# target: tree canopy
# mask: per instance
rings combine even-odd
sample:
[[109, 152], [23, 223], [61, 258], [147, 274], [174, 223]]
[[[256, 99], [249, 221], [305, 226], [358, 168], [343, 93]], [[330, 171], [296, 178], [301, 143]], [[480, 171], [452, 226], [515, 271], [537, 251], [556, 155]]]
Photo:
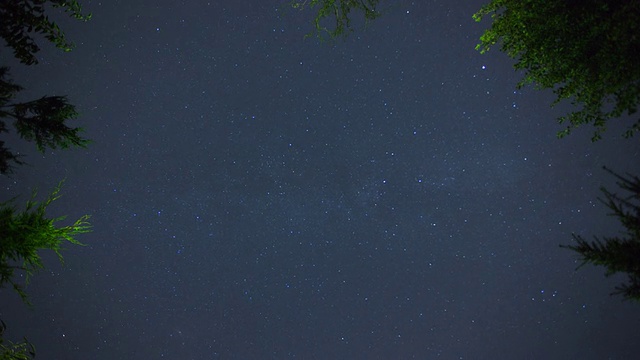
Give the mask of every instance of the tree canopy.
[[82, 216], [71, 225], [60, 227], [56, 226], [57, 222], [62, 221], [66, 217], [61, 217], [50, 219], [45, 217], [46, 208], [54, 201], [60, 198], [59, 192], [62, 185], [62, 181], [42, 203], [35, 202], [36, 192], [34, 192], [31, 199], [27, 202], [25, 211], [18, 212], [14, 205], [12, 200], [0, 204], [0, 286], [7, 284], [11, 285], [24, 301], [28, 302], [27, 296], [22, 285], [15, 280], [16, 271], [25, 271], [27, 284], [32, 274], [43, 267], [39, 250], [53, 250], [63, 263], [63, 258], [61, 254], [62, 246], [65, 242], [78, 245], [82, 244], [74, 238], [80, 234], [89, 232], [91, 227], [88, 222], [89, 215]]
[[0, 2], [0, 35], [5, 41], [7, 46], [14, 50], [14, 56], [26, 65], [36, 64], [38, 61], [35, 55], [40, 49], [33, 37], [33, 33], [39, 34], [58, 48], [68, 52], [73, 48], [73, 44], [67, 40], [64, 33], [55, 22], [51, 21], [45, 13], [47, 5], [61, 9], [77, 20], [90, 20], [91, 15], [83, 15], [81, 5], [75, 0], [12, 0]]
[[25, 338], [20, 342], [14, 342], [4, 339], [4, 334], [6, 330], [6, 325], [4, 321], [0, 320], [0, 360], [30, 360], [35, 358], [36, 354], [34, 345]]
[[[10, 80], [8, 67], [0, 67], [0, 134], [8, 132], [8, 127], [4, 120], [12, 120], [18, 134], [22, 139], [35, 142], [38, 150], [43, 153], [46, 148], [68, 148], [74, 146], [85, 147], [89, 141], [79, 136], [83, 128], [73, 128], [66, 125], [66, 121], [77, 117], [78, 113], [74, 105], [70, 104], [65, 96], [47, 96], [27, 102], [13, 102], [14, 97], [24, 89]], [[48, 6], [61, 9], [77, 20], [89, 20], [91, 15], [82, 15], [82, 8], [76, 0], [14, 0], [12, 1], [0, 1], [0, 36], [13, 51], [16, 58], [23, 64], [32, 65], [39, 63], [35, 55], [40, 49], [33, 37], [37, 33], [63, 51], [70, 51], [73, 47], [57, 24], [49, 19], [44, 13]], [[23, 165], [20, 156], [13, 153], [6, 147], [4, 141], [0, 141], [0, 174], [7, 174], [13, 171], [13, 165]]]
[[627, 273], [629, 281], [616, 287], [614, 294], [621, 294], [627, 299], [640, 301], [640, 178], [631, 175], [623, 176], [606, 169], [618, 179], [618, 186], [631, 195], [621, 196], [610, 192], [605, 188], [600, 188], [604, 195], [604, 199], [600, 199], [611, 211], [611, 215], [617, 217], [626, 230], [623, 237], [617, 236], [600, 238], [596, 237], [590, 242], [578, 235], [573, 235], [576, 245], [561, 245], [580, 254], [582, 261], [581, 267], [587, 263], [607, 267], [606, 276], [618, 273]]
[[[611, 119], [635, 114], [640, 100], [640, 35], [640, 2], [633, 0], [578, 0], [560, 1], [538, 0], [494, 0], [481, 8], [473, 17], [477, 22], [489, 15], [492, 21], [491, 27], [484, 32], [477, 47], [483, 54], [498, 43], [505, 53], [516, 60], [515, 69], [524, 71], [524, 76], [517, 87], [532, 84], [539, 89], [552, 89], [557, 97], [553, 104], [566, 100], [579, 109], [557, 120], [567, 127], [558, 134], [559, 138], [568, 134], [579, 125], [592, 124], [595, 128], [592, 140], [599, 139], [606, 128], [607, 122]], [[624, 134], [628, 137], [640, 129], [640, 120], [634, 121]]]
[[304, 0], [306, 1], [293, 0], [290, 5], [296, 9], [303, 10], [308, 7], [313, 9], [317, 7], [319, 8], [314, 20], [314, 30], [306, 36], [315, 34], [318, 38], [323, 39], [327, 36], [334, 39], [347, 34], [347, 31], [352, 31], [352, 16], [351, 11], [361, 11], [364, 15], [365, 22], [375, 19], [380, 16], [380, 12], [375, 9], [381, 0]]
[[[65, 122], [78, 116], [75, 106], [69, 103], [65, 96], [47, 96], [31, 101], [19, 103], [11, 102], [23, 88], [11, 82], [8, 78], [8, 68], [0, 66], [0, 133], [9, 131], [3, 119], [12, 119], [17, 132], [22, 139], [35, 142], [37, 149], [42, 153], [48, 148], [54, 149], [59, 147], [65, 149], [73, 146], [84, 147], [90, 142], [79, 134], [83, 129], [78, 127], [74, 128], [67, 126]], [[13, 171], [12, 163], [18, 165], [23, 164], [19, 155], [12, 153], [0, 140], [0, 174], [6, 174]]]
[[[25, 302], [29, 303], [24, 287], [35, 272], [44, 267], [39, 252], [43, 250], [53, 250], [63, 263], [61, 251], [64, 243], [80, 244], [75, 237], [91, 230], [87, 215], [81, 217], [69, 226], [56, 226], [65, 217], [47, 218], [45, 213], [48, 206], [59, 197], [62, 181], [42, 203], [35, 201], [36, 193], [28, 200], [24, 211], [18, 211], [13, 204], [14, 199], [0, 203], [0, 287], [11, 286]], [[70, 104], [64, 96], [47, 96], [27, 102], [13, 102], [14, 98], [23, 88], [9, 80], [8, 67], [0, 67], [0, 134], [8, 132], [5, 120], [13, 120], [13, 124], [21, 138], [35, 142], [38, 150], [42, 152], [47, 148], [79, 146], [84, 147], [89, 141], [79, 136], [80, 128], [71, 128], [64, 124], [67, 120], [75, 118], [78, 114], [74, 106]], [[63, 51], [70, 51], [73, 45], [67, 41], [61, 29], [44, 14], [47, 5], [62, 9], [76, 19], [88, 20], [90, 16], [83, 16], [77, 0], [13, 0], [0, 2], [0, 36], [13, 51], [16, 58], [25, 65], [37, 64], [36, 54], [40, 49], [32, 36], [37, 33]], [[26, 338], [20, 342], [14, 342], [4, 339], [5, 323], [0, 319], [0, 360], [27, 360], [35, 358], [35, 348]], [[12, 171], [12, 164], [23, 164], [19, 155], [12, 153], [0, 140], [0, 174], [6, 174]], [[19, 273], [27, 275], [24, 285], [16, 279]]]

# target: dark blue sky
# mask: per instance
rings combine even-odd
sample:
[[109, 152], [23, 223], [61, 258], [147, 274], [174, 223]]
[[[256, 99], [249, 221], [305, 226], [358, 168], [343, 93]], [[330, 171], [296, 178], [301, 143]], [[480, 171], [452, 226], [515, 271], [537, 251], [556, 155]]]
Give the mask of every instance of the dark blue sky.
[[93, 232], [80, 238], [87, 246], [67, 249], [63, 268], [47, 253], [47, 269], [36, 276], [28, 290], [35, 307], [28, 310], [14, 293], [2, 289], [2, 315], [12, 337], [26, 336], [35, 344], [41, 359], [482, 359], [627, 359], [638, 353], [638, 306], [607, 295], [622, 277], [605, 279], [603, 270], [587, 266], [576, 272], [576, 255], [557, 246], [571, 242], [571, 235], [615, 235], [621, 228], [597, 200], [601, 184], [617, 191], [612, 178], [600, 167], [637, 173], [639, 143], [619, 138], [625, 126], [611, 125], [602, 142], [590, 143], [592, 129], [585, 127], [558, 141], [555, 118], [569, 110], [561, 105], [551, 110], [552, 93], [514, 89], [520, 77], [499, 49], [481, 56], [474, 48], [487, 22], [476, 24], [470, 16], [485, 2], [478, 0], [460, 6], [447, 1], [384, 2], [385, 14], [365, 30], [360, 28], [343, 42], [323, 43], [302, 36], [311, 30], [312, 13], [289, 10], [285, 1], [82, 1], [94, 19], [84, 24], [56, 17], [78, 48], [67, 54], [45, 46], [36, 67], [13, 66], [13, 80], [28, 88], [24, 98], [66, 93], [83, 114], [78, 122], [94, 142], [87, 150], [49, 151], [42, 157], [28, 143], [8, 142], [31, 163], [1, 182], [8, 198], [36, 187], [43, 193], [65, 178], [64, 196], [51, 208], [51, 216], [92, 214]]

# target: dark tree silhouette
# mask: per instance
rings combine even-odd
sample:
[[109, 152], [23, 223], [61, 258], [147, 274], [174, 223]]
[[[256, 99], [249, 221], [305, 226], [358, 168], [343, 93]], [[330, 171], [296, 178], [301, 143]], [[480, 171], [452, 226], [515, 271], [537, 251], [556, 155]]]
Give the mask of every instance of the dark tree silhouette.
[[[91, 231], [87, 214], [70, 225], [60, 227], [55, 224], [65, 217], [50, 219], [45, 214], [47, 206], [59, 197], [60, 183], [43, 203], [35, 202], [35, 192], [23, 211], [17, 211], [13, 204], [13, 199], [0, 204], [0, 287], [10, 285], [25, 302], [29, 304], [24, 288], [34, 273], [43, 267], [39, 251], [52, 249], [63, 262], [61, 252], [63, 243], [81, 244], [75, 239], [76, 235]], [[8, 68], [0, 66], [0, 134], [8, 132], [6, 120], [11, 120], [19, 135], [25, 140], [34, 142], [41, 153], [47, 148], [67, 148], [71, 146], [85, 146], [88, 141], [79, 136], [80, 128], [69, 128], [64, 122], [77, 116], [76, 108], [63, 96], [46, 96], [36, 100], [24, 102], [12, 101], [23, 88], [9, 80]], [[61, 29], [45, 15], [45, 7], [61, 8], [76, 19], [86, 20], [90, 17], [81, 15], [81, 7], [76, 0], [0, 0], [0, 36], [13, 51], [16, 58], [26, 66], [38, 63], [35, 55], [40, 49], [32, 36], [38, 34], [64, 51], [71, 51], [72, 45], [66, 39]], [[16, 343], [4, 339], [5, 324], [1, 321], [0, 332], [0, 359], [26, 360], [35, 358], [35, 350], [32, 344], [26, 340]], [[14, 154], [6, 148], [4, 141], [0, 141], [0, 174], [6, 174], [12, 171], [12, 164], [23, 164], [19, 155]], [[16, 273], [26, 273], [26, 282], [22, 285], [16, 278]]]
[[12, 0], [10, 1], [0, 1], [0, 35], [5, 41], [7, 46], [14, 50], [14, 56], [26, 65], [36, 64], [38, 61], [35, 55], [40, 49], [33, 38], [33, 33], [39, 34], [58, 48], [64, 51], [72, 51], [73, 45], [66, 38], [64, 33], [55, 22], [51, 21], [45, 14], [46, 7], [60, 8], [76, 19], [85, 21], [90, 19], [91, 15], [82, 15], [81, 5], [75, 0]]
[[618, 179], [617, 185], [623, 190], [630, 193], [630, 196], [623, 197], [608, 191], [605, 187], [600, 188], [604, 195], [604, 199], [600, 199], [611, 211], [610, 215], [617, 217], [626, 230], [623, 237], [606, 237], [600, 238], [596, 237], [590, 242], [578, 235], [572, 235], [577, 245], [561, 245], [561, 247], [570, 249], [580, 254], [582, 261], [581, 267], [587, 263], [607, 267], [606, 275], [609, 276], [616, 273], [627, 273], [629, 282], [617, 286], [612, 294], [621, 294], [627, 299], [640, 301], [640, 178], [631, 175], [623, 176], [604, 168]]
[[[47, 148], [67, 148], [73, 146], [85, 147], [89, 141], [80, 137], [81, 128], [72, 128], [65, 125], [66, 121], [77, 117], [78, 113], [73, 105], [63, 96], [46, 96], [36, 100], [18, 103], [11, 102], [23, 88], [10, 80], [8, 67], [0, 67], [0, 134], [9, 131], [4, 119], [13, 120], [13, 124], [21, 138], [35, 142], [39, 151], [43, 152]], [[28, 65], [37, 64], [36, 53], [41, 50], [32, 36], [38, 34], [64, 51], [71, 51], [74, 45], [67, 41], [64, 33], [55, 22], [51, 21], [45, 13], [47, 7], [58, 8], [76, 19], [84, 21], [90, 19], [91, 15], [82, 15], [79, 3], [75, 0], [13, 0], [11, 1], [0, 1], [0, 36], [13, 51], [16, 58], [22, 63]], [[13, 171], [13, 165], [24, 164], [18, 155], [12, 153], [5, 145], [5, 141], [0, 141], [0, 174], [7, 174]]]
[[[494, 0], [481, 8], [473, 17], [477, 22], [490, 15], [492, 23], [490, 28], [484, 32], [477, 47], [483, 54], [498, 43], [507, 55], [516, 60], [515, 69], [524, 71], [524, 77], [518, 84], [518, 88], [531, 83], [538, 89], [552, 89], [557, 96], [553, 105], [566, 99], [578, 109], [559, 118], [559, 122], [568, 126], [557, 134], [561, 138], [578, 126], [590, 124], [595, 127], [593, 141], [600, 139], [608, 120], [636, 113], [640, 98], [640, 35], [640, 2], [636, 0]], [[640, 129], [640, 119], [634, 121], [625, 133], [627, 138]]]
[[[314, 19], [314, 30], [305, 36], [309, 37], [314, 34], [321, 39], [325, 39], [327, 35], [334, 39], [347, 34], [346, 31], [352, 31], [351, 22], [352, 11], [359, 11], [363, 13], [365, 22], [368, 22], [379, 17], [381, 13], [375, 9], [381, 0], [307, 0], [303, 1], [297, 0], [292, 0], [291, 6], [296, 9], [303, 10], [308, 7], [312, 9], [318, 7], [318, 12]], [[329, 26], [332, 22], [334, 26]]]
[[34, 359], [36, 354], [34, 345], [25, 338], [20, 342], [15, 343], [4, 339], [4, 333], [6, 330], [6, 325], [4, 321], [0, 320], [0, 360], [29, 360]]
[[[28, 102], [18, 103], [11, 102], [18, 92], [22, 90], [20, 86], [13, 83], [8, 79], [8, 68], [2, 67], [0, 71], [0, 133], [9, 132], [3, 119], [11, 119], [20, 137], [28, 141], [34, 141], [39, 151], [44, 152], [46, 148], [54, 149], [58, 147], [65, 149], [74, 146], [84, 147], [90, 142], [79, 135], [83, 128], [70, 128], [64, 123], [68, 120], [76, 118], [78, 114], [74, 106], [69, 104], [65, 96], [49, 96]], [[10, 163], [19, 165], [23, 163], [18, 155], [13, 154], [10, 150], [5, 147], [4, 142], [0, 140], [0, 173], [5, 174], [12, 172], [13, 168]]]

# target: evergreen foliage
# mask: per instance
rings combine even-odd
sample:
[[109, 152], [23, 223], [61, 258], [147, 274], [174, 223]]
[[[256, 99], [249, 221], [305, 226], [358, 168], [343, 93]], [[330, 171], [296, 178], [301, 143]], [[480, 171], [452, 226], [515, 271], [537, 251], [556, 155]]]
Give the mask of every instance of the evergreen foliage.
[[604, 195], [604, 199], [600, 199], [611, 211], [610, 215], [618, 218], [626, 230], [623, 237], [618, 236], [601, 238], [596, 237], [590, 242], [578, 235], [573, 235], [576, 245], [561, 245], [580, 254], [582, 261], [581, 267], [587, 263], [605, 267], [607, 276], [617, 273], [627, 273], [629, 282], [617, 286], [612, 294], [621, 294], [627, 299], [640, 301], [640, 178], [631, 175], [623, 176], [606, 169], [618, 179], [617, 185], [623, 190], [632, 194], [625, 197], [610, 192], [605, 188], [600, 188]]
[[[35, 141], [38, 151], [43, 152], [48, 148], [54, 149], [59, 147], [65, 149], [72, 146], [85, 147], [90, 141], [81, 137], [80, 132], [84, 129], [70, 127], [65, 124], [66, 120], [75, 119], [78, 115], [75, 106], [69, 103], [65, 96], [47, 96], [36, 100], [20, 103], [10, 102], [23, 88], [11, 82], [8, 78], [8, 68], [0, 66], [0, 133], [9, 132], [3, 119], [13, 119], [13, 124], [21, 138], [28, 141]], [[0, 173], [5, 174], [12, 172], [11, 162], [18, 165], [23, 164], [19, 155], [14, 154], [4, 146], [4, 142], [0, 140]]]
[[35, 55], [41, 49], [32, 37], [34, 32], [43, 36], [47, 40], [63, 51], [71, 51], [74, 45], [67, 40], [64, 33], [55, 22], [51, 21], [45, 13], [47, 5], [62, 9], [72, 17], [76, 19], [85, 21], [90, 19], [91, 15], [82, 15], [81, 5], [75, 0], [13, 0], [9, 1], [0, 1], [0, 37], [4, 39], [7, 46], [14, 50], [14, 56], [27, 66], [39, 63]]
[[[62, 221], [64, 217], [50, 219], [45, 217], [46, 208], [59, 197], [62, 181], [44, 202], [37, 203], [35, 191], [22, 212], [13, 207], [13, 199], [0, 204], [0, 288], [10, 284], [24, 302], [29, 303], [24, 287], [36, 271], [43, 268], [40, 250], [53, 250], [63, 263], [61, 251], [63, 243], [81, 244], [74, 237], [90, 231], [89, 215], [82, 216], [71, 225], [59, 227], [56, 223]], [[74, 106], [69, 104], [65, 96], [46, 96], [36, 100], [19, 103], [12, 101], [23, 88], [9, 80], [7, 67], [0, 67], [0, 134], [8, 132], [5, 120], [12, 120], [19, 135], [25, 140], [35, 142], [39, 151], [43, 152], [47, 148], [67, 148], [73, 146], [85, 147], [88, 141], [79, 136], [80, 128], [72, 128], [65, 125], [65, 121], [76, 118], [78, 114]], [[87, 20], [91, 17], [82, 15], [80, 6], [76, 0], [0, 0], [0, 36], [13, 51], [16, 58], [22, 63], [28, 65], [38, 64], [35, 54], [40, 50], [32, 36], [38, 34], [64, 51], [70, 51], [74, 45], [67, 41], [61, 29], [45, 15], [45, 7], [61, 8], [77, 20]], [[35, 358], [35, 347], [27, 340], [15, 343], [4, 338], [5, 324], [0, 319], [0, 360], [27, 360]], [[12, 172], [12, 164], [23, 164], [20, 156], [13, 153], [0, 140], [0, 175]], [[24, 285], [19, 282], [17, 276], [26, 275]]]
[[[8, 74], [10, 70], [6, 67], [0, 67], [0, 134], [9, 132], [4, 119], [11, 119], [20, 137], [25, 140], [35, 142], [38, 150], [43, 153], [46, 148], [68, 148], [72, 146], [85, 147], [89, 141], [81, 137], [82, 128], [74, 128], [67, 126], [65, 122], [78, 116], [75, 106], [69, 103], [65, 96], [45, 96], [35, 100], [24, 102], [11, 102], [23, 88], [10, 80]], [[39, 63], [35, 55], [40, 49], [33, 38], [37, 33], [63, 51], [70, 51], [74, 45], [67, 41], [63, 31], [44, 14], [47, 7], [60, 8], [74, 18], [85, 21], [90, 19], [91, 15], [82, 15], [81, 5], [75, 0], [13, 0], [11, 1], [0, 1], [0, 36], [13, 51], [16, 58], [23, 64], [32, 65]], [[14, 171], [13, 165], [24, 164], [20, 155], [15, 154], [6, 147], [4, 141], [0, 141], [0, 174], [8, 174]]]
[[[381, 13], [375, 9], [381, 0], [304, 0], [306, 1], [293, 0], [290, 4], [295, 9], [303, 10], [308, 7], [313, 8], [318, 7], [318, 11], [314, 20], [314, 25], [315, 29], [310, 33], [305, 36], [308, 37], [314, 34], [321, 39], [326, 39], [326, 35], [333, 39], [346, 35], [348, 31], [352, 31], [350, 15], [353, 10], [361, 11], [364, 15], [365, 23], [378, 18]], [[335, 22], [333, 28], [325, 26], [326, 21], [330, 22], [333, 17]]]
[[36, 271], [42, 269], [43, 264], [38, 251], [45, 250], [51, 250], [55, 252], [62, 263], [64, 262], [61, 252], [63, 243], [67, 242], [78, 245], [82, 244], [74, 238], [80, 234], [89, 232], [91, 227], [88, 221], [89, 215], [82, 216], [71, 225], [59, 227], [55, 224], [66, 217], [59, 217], [51, 219], [47, 218], [45, 213], [48, 206], [54, 201], [60, 198], [59, 192], [62, 185], [62, 181], [43, 202], [38, 203], [35, 199], [37, 195], [35, 191], [26, 205], [26, 209], [19, 212], [13, 205], [13, 200], [8, 201], [0, 204], [0, 286], [8, 284], [16, 291], [23, 300], [28, 303], [28, 299], [23, 286], [16, 279], [17, 271], [23, 271], [26, 275], [26, 284], [28, 284], [31, 277]]
[[35, 348], [25, 337], [22, 342], [15, 343], [11, 341], [4, 339], [4, 333], [6, 330], [6, 326], [4, 321], [0, 320], [0, 360], [30, 360], [35, 358]]

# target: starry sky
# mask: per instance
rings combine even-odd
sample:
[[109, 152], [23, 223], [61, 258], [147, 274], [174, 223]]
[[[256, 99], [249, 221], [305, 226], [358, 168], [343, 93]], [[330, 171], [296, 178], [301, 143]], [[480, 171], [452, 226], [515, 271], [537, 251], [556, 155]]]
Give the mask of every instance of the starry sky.
[[2, 50], [3, 63], [11, 65], [13, 80], [27, 88], [23, 98], [66, 94], [82, 115], [73, 125], [84, 127], [93, 143], [86, 149], [37, 153], [32, 145], [8, 138], [9, 147], [25, 155], [28, 165], [1, 179], [4, 200], [23, 193], [21, 206], [34, 187], [43, 195], [64, 178], [63, 197], [50, 207], [49, 216], [69, 215], [69, 221], [90, 213], [94, 231], [79, 238], [87, 246], [67, 248], [63, 267], [52, 254], [43, 254], [47, 268], [34, 277], [28, 289], [34, 308], [28, 309], [13, 292], [3, 288], [0, 298], [9, 338], [29, 337], [42, 359], [509, 359], [627, 359], [638, 353], [639, 306], [608, 295], [624, 277], [605, 278], [603, 269], [587, 266], [576, 272], [578, 255], [557, 245], [571, 243], [571, 235], [613, 235], [622, 229], [597, 200], [601, 184], [617, 191], [614, 181], [601, 167], [637, 174], [640, 145], [636, 140], [621, 140], [625, 119], [611, 124], [603, 140], [591, 144], [592, 129], [584, 126], [560, 141], [554, 134], [562, 128], [553, 120], [571, 109], [563, 104], [550, 109], [553, 93], [514, 88], [521, 75], [513, 70], [513, 61], [496, 49], [482, 56], [474, 48], [489, 22], [475, 23], [470, 16], [485, 2], [403, 1], [382, 3], [383, 15], [364, 29], [356, 18], [356, 31], [344, 40], [328, 42], [302, 38], [312, 29], [313, 12], [289, 10], [286, 1], [113, 1], [81, 1], [93, 18], [87, 24], [52, 15], [77, 47], [68, 54], [43, 44], [39, 65], [26, 68], [8, 59], [10, 51]]

